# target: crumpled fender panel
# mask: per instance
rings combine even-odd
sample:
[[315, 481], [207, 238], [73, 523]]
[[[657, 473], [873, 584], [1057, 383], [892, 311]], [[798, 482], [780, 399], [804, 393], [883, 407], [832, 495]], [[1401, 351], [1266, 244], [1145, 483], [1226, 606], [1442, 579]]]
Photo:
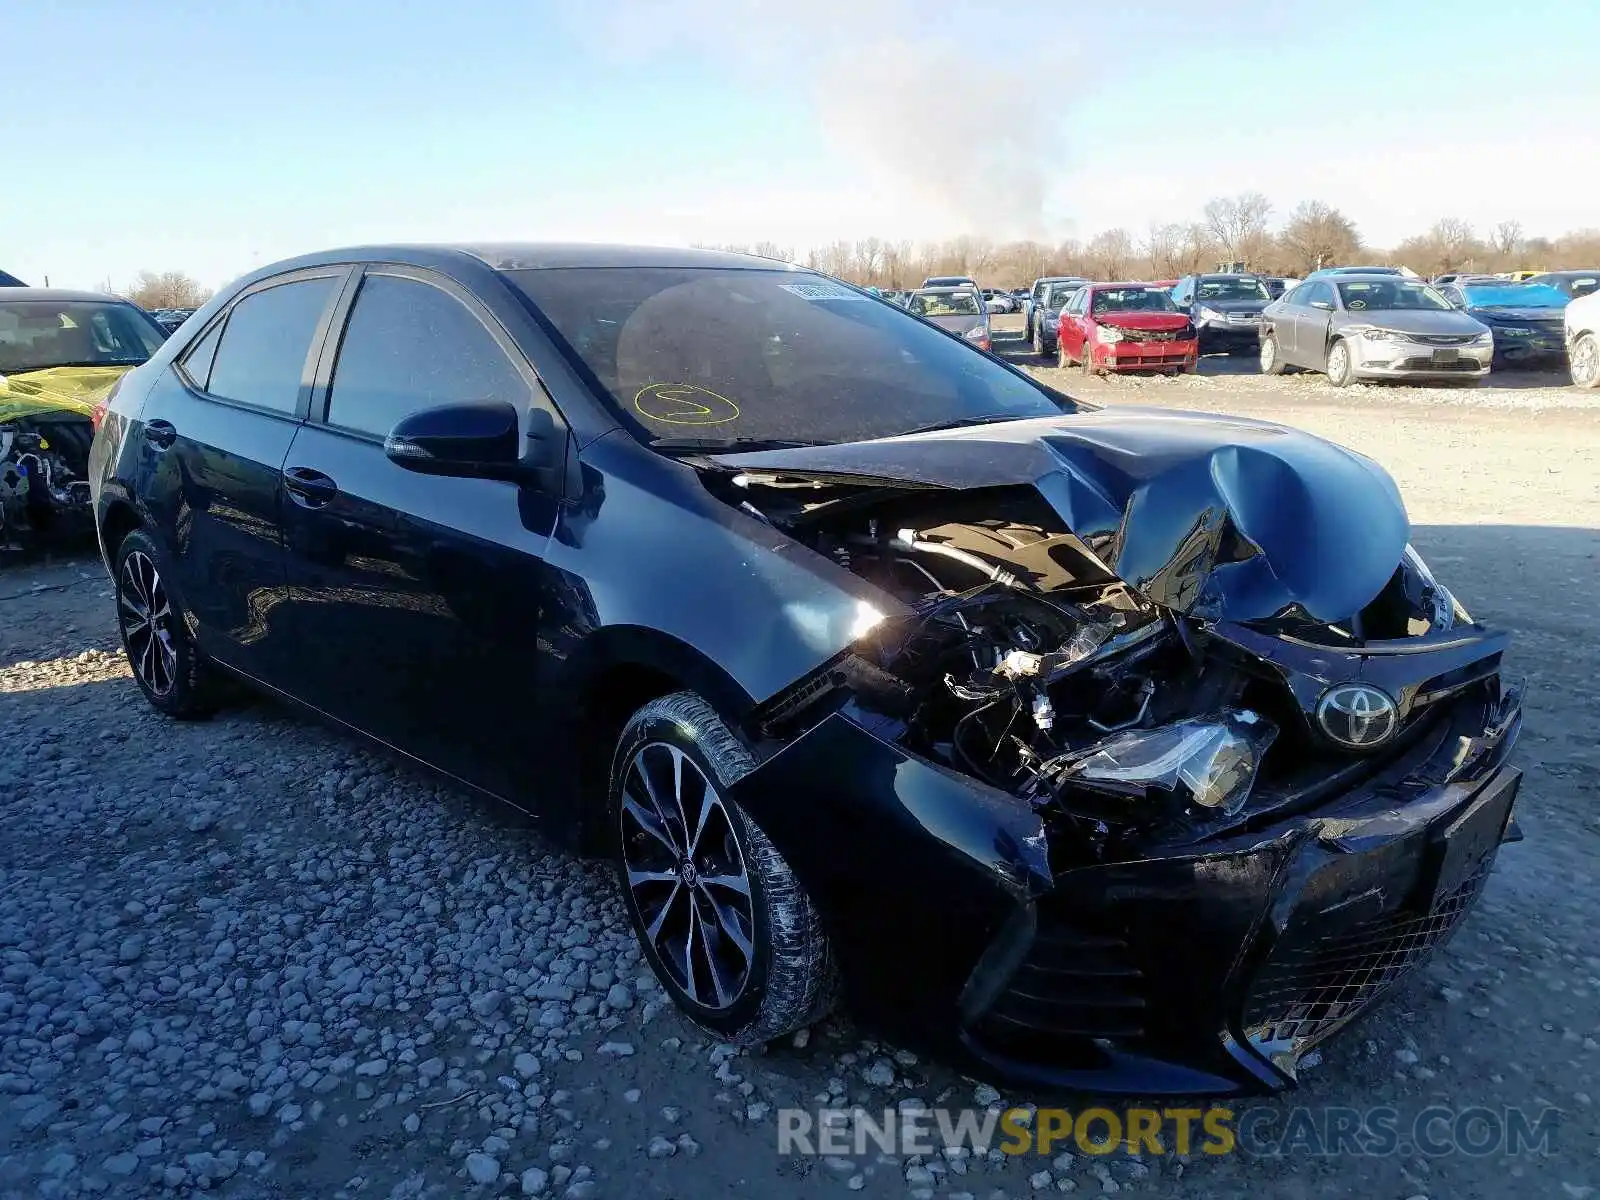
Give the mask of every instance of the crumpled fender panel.
[[1318, 622], [1349, 618], [1377, 595], [1396, 569], [1409, 537], [1409, 523], [1397, 487], [1387, 473], [1370, 459], [1306, 433], [1265, 422], [1211, 415], [1118, 407], [1036, 420], [1016, 421], [867, 442], [722, 456], [717, 461], [736, 469], [860, 480], [864, 482], [959, 489], [1032, 484], [1107, 568], [1161, 606], [1209, 619], [1254, 620], [1275, 617], [1296, 604]]

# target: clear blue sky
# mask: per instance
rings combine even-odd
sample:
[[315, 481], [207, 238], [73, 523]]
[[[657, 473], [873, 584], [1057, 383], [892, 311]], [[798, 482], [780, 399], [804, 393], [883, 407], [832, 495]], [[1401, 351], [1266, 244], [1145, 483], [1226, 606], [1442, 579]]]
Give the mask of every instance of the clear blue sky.
[[1403, 0], [1257, 5], [1148, 0], [1138, 5], [906, 0], [359, 0], [265, 3], [211, 0], [8, 0], [0, 49], [0, 94], [7, 100], [0, 185], [0, 266], [33, 282], [125, 284], [140, 268], [185, 270], [212, 286], [270, 259], [328, 245], [391, 239], [576, 238], [670, 242], [773, 240], [798, 250], [837, 237], [1086, 236], [1104, 227], [1192, 218], [1208, 195], [1263, 190], [1283, 212], [1308, 196], [1335, 202], [1379, 245], [1450, 214], [1486, 227], [1509, 217], [1542, 234], [1600, 222], [1600, 4]]

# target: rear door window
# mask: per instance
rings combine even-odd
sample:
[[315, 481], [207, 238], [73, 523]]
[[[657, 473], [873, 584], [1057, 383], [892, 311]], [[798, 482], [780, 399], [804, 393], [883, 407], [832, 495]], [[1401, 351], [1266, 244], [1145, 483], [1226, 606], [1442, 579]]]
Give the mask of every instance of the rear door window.
[[231, 310], [207, 380], [207, 390], [214, 395], [282, 413], [296, 413], [302, 384], [308, 377], [307, 360], [320, 322], [342, 277], [326, 276], [281, 283], [243, 297]]
[[500, 400], [524, 409], [530, 396], [528, 386], [495, 337], [463, 303], [437, 286], [403, 276], [369, 273], [362, 283], [345, 330], [333, 376], [327, 415], [327, 423], [382, 438], [404, 417], [429, 407]]

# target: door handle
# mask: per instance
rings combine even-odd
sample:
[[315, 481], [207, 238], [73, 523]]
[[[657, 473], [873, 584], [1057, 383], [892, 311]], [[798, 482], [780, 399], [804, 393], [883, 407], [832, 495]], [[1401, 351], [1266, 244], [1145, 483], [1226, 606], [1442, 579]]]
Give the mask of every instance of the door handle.
[[308, 467], [292, 467], [283, 469], [282, 476], [285, 488], [296, 503], [308, 508], [319, 508], [325, 505], [338, 494], [337, 484], [332, 478], [321, 472]]
[[146, 422], [144, 432], [147, 442], [159, 450], [169, 449], [175, 442], [178, 435], [175, 426], [169, 422], [161, 419], [157, 419]]

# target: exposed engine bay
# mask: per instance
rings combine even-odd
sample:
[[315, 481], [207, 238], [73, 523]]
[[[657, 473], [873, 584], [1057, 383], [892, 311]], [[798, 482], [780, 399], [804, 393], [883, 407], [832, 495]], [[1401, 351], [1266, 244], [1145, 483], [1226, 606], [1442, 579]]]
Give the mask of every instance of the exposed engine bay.
[[[767, 727], [781, 735], [810, 723], [827, 704], [847, 700], [876, 733], [936, 762], [1023, 798], [1064, 831], [1078, 861], [1102, 861], [1240, 826], [1275, 801], [1256, 788], [1271, 760], [1280, 783], [1308, 773], [1321, 776], [1362, 757], [1320, 741], [1287, 688], [1282, 669], [1218, 634], [1217, 623], [1157, 605], [1127, 584], [1030, 488], [886, 491], [811, 480], [747, 474], [733, 479], [727, 498], [911, 606], [911, 617], [885, 621], [822, 672], [776, 699], [766, 712]], [[1467, 617], [1409, 548], [1386, 587], [1360, 611], [1332, 624], [1292, 610], [1250, 625], [1257, 633], [1330, 649], [1438, 632]]]
[[62, 421], [36, 421], [22, 418], [0, 423], [0, 550], [24, 548], [36, 535], [60, 532], [63, 525], [82, 525], [90, 520], [90, 488], [87, 478], [87, 453], [92, 431], [88, 421], [73, 417]]

